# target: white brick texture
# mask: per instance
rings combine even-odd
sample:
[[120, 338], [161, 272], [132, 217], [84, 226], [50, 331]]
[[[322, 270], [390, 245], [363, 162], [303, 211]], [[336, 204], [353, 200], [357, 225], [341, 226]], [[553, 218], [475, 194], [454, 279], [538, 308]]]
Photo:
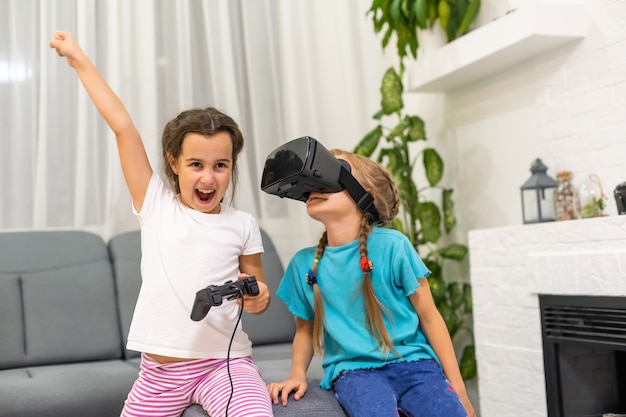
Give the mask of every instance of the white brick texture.
[[547, 417], [538, 294], [626, 296], [626, 216], [607, 217], [470, 231], [469, 236], [470, 272], [474, 298], [474, 322], [481, 417]]

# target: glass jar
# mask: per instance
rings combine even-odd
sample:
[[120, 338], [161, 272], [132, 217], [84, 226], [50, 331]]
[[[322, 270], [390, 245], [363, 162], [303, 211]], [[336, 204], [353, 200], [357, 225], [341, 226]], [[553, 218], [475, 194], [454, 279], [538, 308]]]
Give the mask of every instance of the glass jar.
[[594, 174], [590, 174], [587, 181], [584, 182], [577, 187], [577, 191], [575, 197], [579, 218], [584, 218], [601, 217], [606, 215], [605, 211], [607, 198], [603, 191], [601, 182], [598, 176]]
[[572, 183], [573, 173], [570, 171], [561, 171], [557, 173], [557, 179], [558, 185], [555, 194], [555, 207], [556, 219], [557, 221], [577, 219], [578, 217], [578, 213], [575, 196], [576, 190]]

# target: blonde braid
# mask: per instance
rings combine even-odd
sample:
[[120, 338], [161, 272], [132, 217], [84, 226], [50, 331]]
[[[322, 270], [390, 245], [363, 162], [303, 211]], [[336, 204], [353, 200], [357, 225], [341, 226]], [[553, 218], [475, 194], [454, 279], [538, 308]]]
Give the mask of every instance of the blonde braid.
[[314, 305], [313, 345], [315, 353], [321, 356], [323, 348], [323, 325], [324, 311], [321, 292], [316, 279], [318, 272], [318, 266], [321, 258], [328, 243], [326, 230], [324, 232], [318, 244], [313, 265], [311, 269], [313, 277]]
[[[369, 269], [362, 266], [364, 274], [363, 289], [364, 302], [366, 311], [367, 327], [369, 332], [376, 340], [379, 347], [386, 353], [392, 351], [398, 356], [400, 356], [393, 345], [390, 338], [383, 319], [383, 314], [388, 317], [388, 312], [384, 306], [379, 300], [375, 294], [371, 277]], [[359, 241], [361, 260], [366, 259], [369, 263], [367, 245], [367, 239], [372, 229], [364, 215], [361, 220], [361, 231]]]

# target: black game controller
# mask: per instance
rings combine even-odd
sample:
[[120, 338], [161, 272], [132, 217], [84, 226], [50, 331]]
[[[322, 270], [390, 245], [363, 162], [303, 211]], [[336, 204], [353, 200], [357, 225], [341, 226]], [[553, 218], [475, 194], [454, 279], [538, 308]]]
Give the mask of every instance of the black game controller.
[[256, 297], [259, 293], [259, 288], [255, 276], [248, 276], [241, 280], [229, 281], [219, 286], [215, 285], [211, 285], [197, 292], [191, 313], [191, 319], [195, 321], [200, 321], [207, 315], [211, 307], [221, 305], [224, 298], [227, 300], [232, 300], [244, 294]]

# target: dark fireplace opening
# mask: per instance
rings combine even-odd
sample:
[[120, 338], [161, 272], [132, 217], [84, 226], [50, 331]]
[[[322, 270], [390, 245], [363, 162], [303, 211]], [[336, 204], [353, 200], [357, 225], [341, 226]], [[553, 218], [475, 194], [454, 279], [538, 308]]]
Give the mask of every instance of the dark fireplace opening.
[[609, 415], [626, 415], [626, 297], [539, 295], [547, 401], [548, 417], [601, 417]]

